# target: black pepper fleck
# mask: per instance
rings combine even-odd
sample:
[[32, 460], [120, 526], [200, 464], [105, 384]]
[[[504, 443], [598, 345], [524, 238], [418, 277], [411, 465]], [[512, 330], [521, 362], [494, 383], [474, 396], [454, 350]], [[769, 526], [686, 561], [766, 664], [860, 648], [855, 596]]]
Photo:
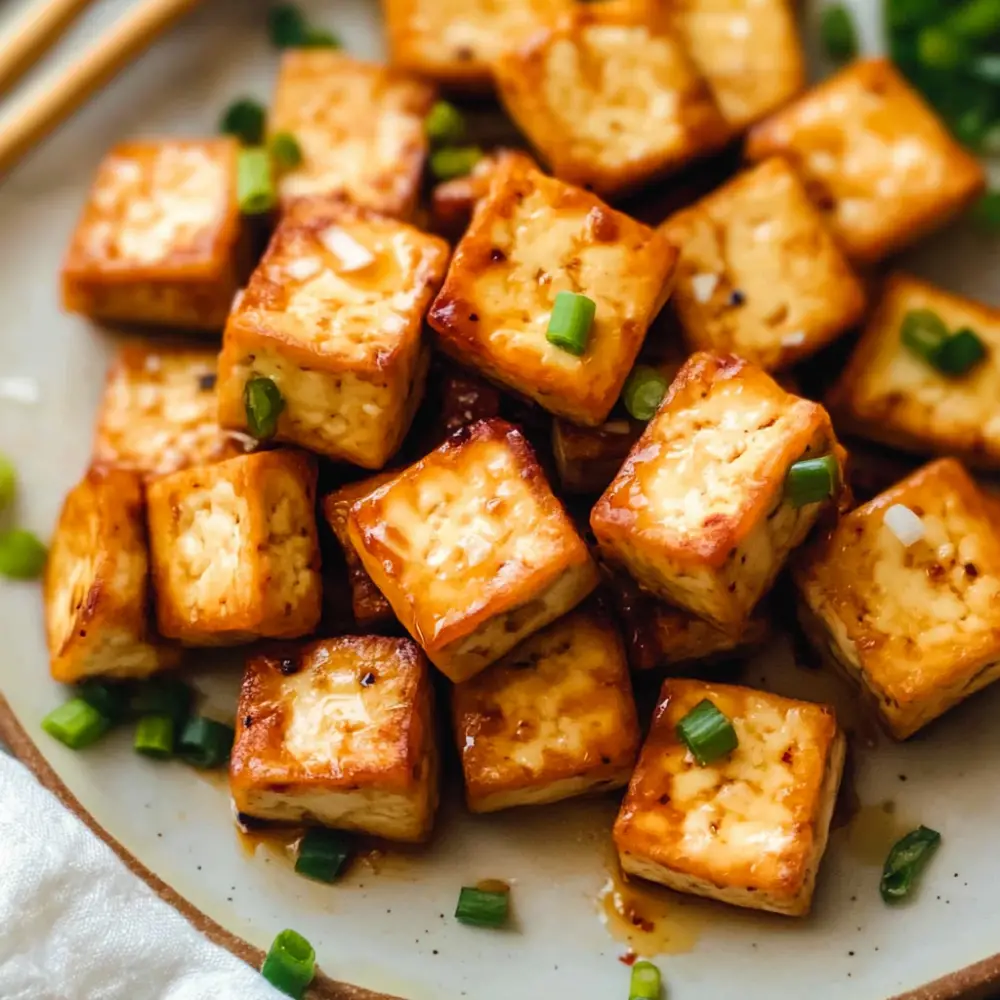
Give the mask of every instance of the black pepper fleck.
[[746, 301], [746, 296], [744, 292], [738, 289], [734, 289], [730, 294], [729, 299], [729, 305], [735, 307], [742, 306]]
[[248, 728], [252, 726], [253, 718], [250, 714], [244, 717], [243, 722], [244, 727]]
[[280, 671], [283, 675], [288, 676], [295, 673], [297, 669], [296, 662], [292, 659], [281, 659], [279, 666]]
[[362, 686], [367, 688], [371, 686], [375, 683], [376, 679], [375, 674], [369, 671], [362, 677], [360, 682]]
[[210, 391], [215, 388], [217, 380], [217, 375], [213, 373], [200, 375], [198, 381], [199, 389], [202, 391]]

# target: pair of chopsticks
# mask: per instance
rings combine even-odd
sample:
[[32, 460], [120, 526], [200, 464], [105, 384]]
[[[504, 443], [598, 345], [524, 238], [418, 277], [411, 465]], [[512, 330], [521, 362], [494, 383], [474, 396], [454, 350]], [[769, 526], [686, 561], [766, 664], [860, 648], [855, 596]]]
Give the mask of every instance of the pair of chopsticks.
[[[34, 96], [23, 102], [0, 122], [0, 177], [31, 149], [144, 50], [166, 29], [196, 4], [199, 0], [134, 0], [128, 12], [99, 39]], [[94, 0], [36, 0], [7, 36], [0, 48], [0, 97], [5, 96], [13, 85], [60, 36], [73, 19]]]

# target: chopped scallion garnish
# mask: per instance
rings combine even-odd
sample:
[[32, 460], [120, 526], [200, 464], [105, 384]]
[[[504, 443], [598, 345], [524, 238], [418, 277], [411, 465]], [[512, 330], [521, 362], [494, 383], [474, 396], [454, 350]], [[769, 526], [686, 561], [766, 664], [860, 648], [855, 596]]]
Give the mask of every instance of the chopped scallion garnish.
[[922, 825], [898, 841], [891, 849], [884, 865], [880, 886], [880, 890], [883, 900], [888, 903], [896, 902], [906, 897], [913, 887], [917, 877], [941, 842], [941, 834]]
[[13, 463], [4, 456], [0, 454], [0, 512], [13, 503], [17, 488], [17, 477]]
[[485, 891], [475, 887], [462, 887], [455, 913], [456, 920], [466, 925], [489, 928], [498, 928], [507, 921], [509, 910], [509, 891]]
[[288, 132], [280, 132], [271, 137], [269, 141], [269, 149], [275, 165], [281, 170], [293, 169], [301, 164], [303, 157], [301, 148], [295, 136]]
[[266, 122], [266, 111], [260, 103], [253, 99], [245, 98], [233, 102], [224, 113], [220, 125], [220, 131], [234, 136], [247, 146], [257, 146], [263, 141]]
[[267, 212], [274, 208], [277, 202], [277, 195], [274, 181], [271, 157], [267, 149], [260, 147], [241, 149], [237, 165], [237, 196], [240, 212], [245, 215], [259, 215]]
[[76, 687], [76, 695], [92, 706], [113, 723], [119, 722], [128, 714], [130, 697], [128, 689], [124, 683], [107, 682], [96, 678], [87, 678]]
[[301, 43], [303, 48], [326, 48], [337, 49], [342, 48], [342, 42], [339, 36], [327, 29], [309, 26]]
[[586, 351], [587, 343], [596, 312], [596, 303], [587, 296], [569, 291], [561, 291], [556, 295], [545, 336], [548, 342], [576, 356], [582, 356]]
[[975, 332], [967, 328], [963, 328], [951, 335], [941, 347], [935, 360], [935, 366], [944, 374], [958, 376], [965, 374], [978, 364], [986, 356], [986, 349], [983, 342]]
[[950, 4], [951, 9], [944, 23], [949, 31], [970, 42], [995, 42], [1000, 35], [1000, 0], [964, 0], [964, 2]]
[[835, 457], [831, 454], [817, 458], [802, 460], [793, 464], [788, 470], [785, 486], [785, 498], [795, 508], [821, 502], [833, 496], [838, 484], [839, 470]]
[[907, 348], [943, 374], [958, 376], [966, 373], [986, 356], [986, 346], [975, 332], [967, 328], [951, 333], [942, 319], [931, 310], [921, 309], [908, 312], [904, 318], [901, 329], [901, 340]]
[[47, 556], [47, 549], [34, 533], [24, 529], [13, 529], [0, 534], [0, 575], [13, 579], [26, 580], [38, 578], [44, 568]]
[[169, 715], [148, 715], [141, 717], [138, 721], [134, 741], [134, 748], [137, 752], [155, 759], [163, 760], [168, 759], [173, 755], [174, 748], [175, 728], [174, 719]]
[[859, 48], [857, 32], [850, 12], [842, 3], [835, 3], [825, 8], [822, 13], [821, 34], [827, 54], [833, 59], [839, 62], [844, 62], [856, 57]]
[[251, 435], [260, 441], [272, 438], [277, 431], [279, 418], [285, 407], [285, 402], [277, 385], [272, 379], [265, 377], [253, 377], [246, 382], [243, 397], [248, 429]]
[[348, 837], [340, 831], [322, 828], [314, 828], [307, 831], [300, 842], [295, 864], [295, 872], [319, 881], [331, 883], [338, 877], [353, 852], [353, 847]]
[[482, 150], [477, 146], [449, 146], [435, 150], [431, 155], [429, 164], [432, 175], [438, 180], [442, 181], [468, 175], [483, 156]]
[[969, 58], [969, 53], [961, 40], [954, 33], [939, 25], [931, 25], [921, 30], [917, 38], [917, 55], [921, 64], [928, 69], [943, 72], [949, 72], [955, 70]]
[[654, 416], [670, 384], [655, 368], [639, 365], [632, 370], [624, 387], [622, 397], [626, 410], [636, 421], [649, 421]]
[[462, 139], [465, 131], [465, 123], [462, 114], [453, 104], [443, 100], [435, 103], [426, 117], [424, 125], [426, 135], [433, 144], [440, 145], [454, 145]]
[[271, 985], [286, 995], [300, 1000], [315, 976], [315, 952], [308, 940], [293, 930], [287, 929], [280, 932], [274, 940], [261, 967], [261, 974]]
[[301, 47], [306, 36], [308, 25], [306, 18], [295, 4], [279, 4], [272, 7], [268, 13], [268, 24], [269, 34], [272, 44], [278, 48], [290, 48]]
[[1000, 231], [1000, 190], [991, 191], [984, 195], [974, 207], [972, 215], [973, 219], [977, 225], [986, 230], [992, 232]]
[[198, 715], [187, 720], [177, 740], [177, 754], [187, 763], [199, 769], [206, 770], [222, 766], [228, 762], [231, 752], [235, 733], [233, 727]]
[[163, 676], [150, 678], [140, 683], [132, 693], [130, 711], [137, 717], [152, 715], [167, 715], [177, 723], [181, 723], [188, 717], [194, 697], [194, 691], [188, 684], [176, 677]]
[[73, 698], [50, 712], [42, 721], [41, 726], [44, 731], [71, 749], [82, 749], [96, 742], [111, 726], [110, 720], [82, 698]]
[[661, 975], [657, 966], [647, 961], [638, 961], [632, 966], [630, 985], [629, 1000], [660, 1000], [662, 990]]
[[730, 720], [708, 699], [704, 699], [677, 723], [676, 730], [677, 736], [688, 748], [700, 766], [705, 766], [731, 753], [738, 745], [738, 736]]

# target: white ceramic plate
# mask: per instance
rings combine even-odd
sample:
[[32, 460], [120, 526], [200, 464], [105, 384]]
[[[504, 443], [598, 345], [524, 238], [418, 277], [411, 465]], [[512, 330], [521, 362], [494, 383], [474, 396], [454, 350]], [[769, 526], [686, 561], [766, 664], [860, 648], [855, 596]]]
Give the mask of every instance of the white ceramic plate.
[[[236, 935], [264, 948], [279, 928], [292, 925], [314, 942], [323, 969], [337, 979], [416, 1000], [501, 1000], [569, 996], [610, 1000], [627, 995], [628, 971], [617, 959], [627, 948], [600, 920], [614, 801], [582, 802], [473, 820], [454, 801], [445, 804], [431, 848], [355, 869], [343, 884], [327, 888], [296, 877], [288, 863], [266, 849], [250, 855], [234, 831], [225, 784], [206, 781], [182, 766], [153, 764], [132, 753], [125, 732], [80, 755], [66, 750], [40, 733], [39, 719], [65, 696], [47, 675], [38, 588], [0, 582], [0, 689], [43, 756], [96, 822], [180, 895]], [[738, 996], [771, 1000], [885, 998], [954, 972], [1000, 951], [1000, 917], [995, 888], [1000, 882], [1000, 797], [995, 794], [995, 761], [1000, 758], [999, 685], [958, 709], [903, 747], [885, 742], [859, 756], [855, 785], [863, 807], [851, 827], [835, 832], [822, 867], [814, 914], [806, 920], [762, 916], [660, 893], [646, 903], [659, 928], [637, 951], [668, 950], [659, 960], [673, 1000]], [[89, 181], [106, 147], [126, 136], [143, 133], [213, 133], [219, 112], [233, 96], [248, 92], [267, 100], [276, 64], [262, 25], [265, 5], [236, 0], [210, 0], [0, 185], [0, 450], [14, 459], [24, 479], [17, 518], [46, 537], [63, 495], [85, 469], [96, 405], [113, 336], [58, 309], [56, 270]], [[931, 239], [913, 257], [913, 267], [955, 289], [998, 300], [1000, 244], [959, 228]], [[877, 892], [880, 863], [893, 836], [920, 821], [941, 830], [945, 841], [913, 904], [888, 911]], [[485, 877], [508, 879], [514, 886], [515, 927], [501, 933], [461, 928], [451, 918], [459, 886]], [[316, 18], [341, 30], [351, 50], [370, 57], [381, 54], [377, 8], [371, 0], [330, 0], [309, 5]], [[851, 701], [820, 673], [789, 667], [790, 657], [779, 648], [752, 665], [748, 679], [794, 695]], [[127, 4], [107, 0], [90, 12], [55, 56], [56, 64]], [[214, 701], [232, 711], [239, 672], [229, 661], [203, 679]], [[36, 404], [4, 398], [12, 376], [38, 386]], [[877, 34], [877, 0], [855, 0], [872, 48]], [[24, 4], [7, 4], [3, 16], [14, 15]], [[935, 997], [955, 995], [957, 980]]]

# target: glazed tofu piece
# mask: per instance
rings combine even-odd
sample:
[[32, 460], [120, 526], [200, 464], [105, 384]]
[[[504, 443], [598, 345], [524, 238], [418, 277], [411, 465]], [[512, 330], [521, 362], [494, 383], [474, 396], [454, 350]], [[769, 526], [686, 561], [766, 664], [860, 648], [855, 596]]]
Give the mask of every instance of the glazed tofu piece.
[[821, 405], [790, 395], [761, 370], [741, 359], [698, 353], [685, 364], [649, 425], [620, 471], [591, 513], [591, 526], [607, 559], [620, 565], [653, 594], [733, 634], [741, 632], [755, 605], [771, 586], [791, 550], [801, 543], [831, 500], [796, 506], [785, 491], [789, 467], [803, 459], [833, 456], [840, 471], [844, 463], [828, 415]]
[[225, 428], [249, 430], [243, 393], [249, 379], [270, 378], [284, 399], [275, 437], [326, 456], [379, 470], [401, 445], [423, 392], [428, 357], [421, 338], [424, 314], [443, 277], [449, 251], [445, 241], [394, 220], [339, 202], [301, 202], [283, 217], [263, 258], [227, 324], [219, 366], [219, 420]]
[[597, 427], [582, 427], [560, 418], [553, 421], [552, 446], [560, 485], [565, 492], [576, 494], [597, 494], [603, 492], [614, 478], [645, 428], [641, 422], [625, 417], [609, 420]]
[[484, 813], [520, 805], [536, 805], [626, 786], [631, 775], [641, 739], [624, 649], [615, 627], [598, 611], [578, 609], [524, 641], [489, 670], [454, 687], [452, 694], [453, 727], [464, 774], [467, 801], [471, 812]]
[[349, 537], [364, 566], [400, 620], [438, 668], [454, 682], [466, 681], [545, 625], [571, 610], [597, 586], [598, 574], [586, 546], [550, 488], [530, 446], [519, 431], [502, 420], [491, 420], [464, 427], [436, 450], [354, 505], [348, 518]]
[[237, 141], [229, 138], [195, 140], [171, 139], [126, 142], [115, 147], [103, 160], [70, 243], [61, 271], [63, 306], [69, 311], [104, 320], [218, 331], [222, 329], [234, 296], [244, 278], [249, 261], [237, 199], [236, 184]]
[[179, 663], [180, 650], [162, 642], [150, 625], [149, 554], [146, 533], [142, 479], [136, 472], [91, 469], [65, 499], [51, 545], [44, 578], [44, 611], [52, 677], [63, 683], [73, 683], [90, 676], [143, 677]]
[[994, 511], [958, 461], [943, 458], [922, 468], [889, 490], [843, 517], [834, 531], [803, 551], [793, 566], [804, 628], [820, 652], [851, 678], [875, 708], [885, 728], [897, 739], [904, 739], [1000, 675], [1000, 538], [995, 529]]
[[[946, 291], [899, 272], [889, 278], [880, 301], [844, 371], [826, 400], [839, 425], [862, 436], [921, 454], [941, 453], [960, 456], [973, 465], [1000, 469], [1000, 415], [995, 404], [1000, 395], [1000, 310]], [[902, 343], [901, 332], [907, 313], [926, 309], [936, 314], [950, 330], [972, 329], [986, 348], [986, 357], [963, 376], [945, 375]]]
[[519, 44], [538, 30], [573, 9], [571, 0], [463, 0], [382, 0], [390, 59], [393, 65], [438, 82], [450, 89], [476, 92], [490, 89], [492, 85], [492, 65], [505, 49]]
[[240, 455], [254, 447], [252, 438], [220, 429], [217, 416], [216, 373], [218, 354], [217, 349], [163, 344], [152, 341], [135, 341], [122, 346], [109, 370], [97, 423], [92, 459], [95, 465], [129, 469], [151, 476], [167, 474], [194, 465], [206, 465]]
[[725, 145], [734, 134], [718, 109], [707, 84], [691, 61], [666, 12], [647, 12], [641, 7], [611, 3], [586, 6], [521, 46], [509, 49], [494, 66], [499, 95], [509, 114], [557, 177], [608, 196], [639, 187]]
[[943, 124], [886, 59], [859, 60], [753, 128], [747, 141], [746, 156], [754, 162], [779, 154], [791, 161], [850, 258], [860, 263], [873, 263], [927, 235], [961, 213], [983, 192], [986, 182], [983, 166], [953, 139]]
[[149, 523], [157, 621], [161, 634], [195, 647], [244, 643], [260, 638], [292, 638], [310, 633], [321, 617], [320, 561], [315, 518], [316, 465], [311, 457], [296, 451], [269, 451], [237, 457], [211, 466], [190, 468], [158, 479], [148, 487]]
[[865, 307], [865, 291], [789, 163], [775, 157], [746, 172], [664, 223], [660, 232], [681, 251], [672, 303], [691, 349], [736, 354], [767, 370], [783, 369], [820, 349], [861, 320]]
[[[845, 740], [831, 708], [736, 686], [709, 684], [694, 680], [668, 679], [664, 684], [648, 738], [614, 828], [614, 838], [623, 871], [675, 889], [743, 907], [802, 917], [809, 912], [819, 865], [824, 852], [845, 757]], [[701, 767], [676, 732], [677, 724], [705, 699], [730, 720], [740, 743], [730, 755]]]
[[427, 149], [424, 120], [435, 99], [435, 88], [413, 77], [381, 65], [361, 61], [332, 49], [299, 49], [284, 52], [268, 122], [271, 135], [284, 132], [294, 135], [303, 153], [302, 164], [283, 173], [277, 186], [283, 208], [302, 197], [342, 197], [359, 206], [402, 219], [410, 219], [416, 206]]
[[[659, 233], [611, 209], [593, 195], [510, 161], [498, 169], [489, 192], [455, 252], [443, 287], [429, 312], [428, 321], [439, 335], [441, 348], [459, 362], [532, 399], [551, 412], [586, 426], [602, 425], [616, 402], [650, 325], [669, 294], [676, 252]], [[546, 335], [557, 293], [571, 291], [589, 297], [596, 307], [584, 353], [580, 356], [549, 342]]]
[[420, 842], [430, 834], [438, 799], [439, 756], [435, 742], [432, 690], [426, 658], [411, 640], [398, 638], [345, 636], [317, 641], [272, 655], [262, 654], [249, 659], [243, 679], [230, 767], [230, 787], [236, 810], [249, 816], [280, 822], [318, 824], [406, 842]]

